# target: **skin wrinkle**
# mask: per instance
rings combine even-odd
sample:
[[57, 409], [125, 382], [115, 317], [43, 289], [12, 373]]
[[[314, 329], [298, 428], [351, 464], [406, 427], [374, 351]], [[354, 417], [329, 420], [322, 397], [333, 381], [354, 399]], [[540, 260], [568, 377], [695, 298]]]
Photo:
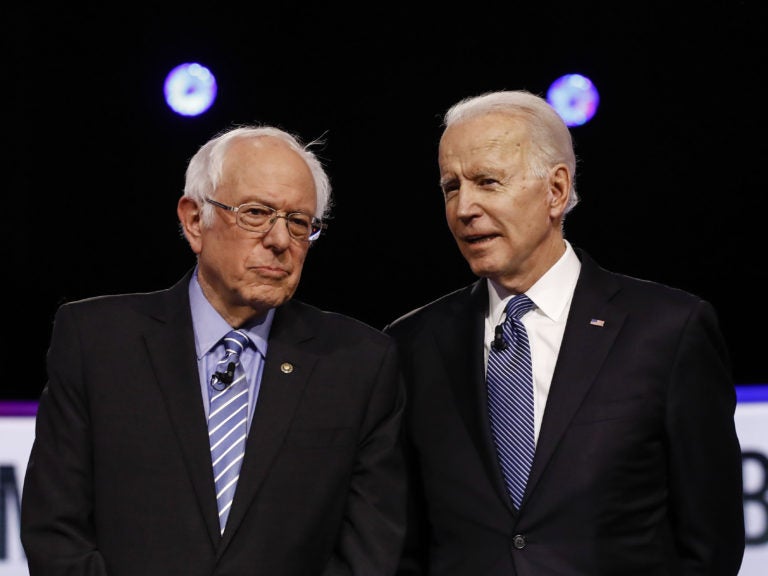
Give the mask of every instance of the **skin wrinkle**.
[[546, 178], [536, 178], [527, 167], [530, 151], [530, 137], [524, 122], [508, 114], [494, 113], [489, 115], [468, 118], [450, 126], [441, 137], [438, 158], [444, 195], [447, 222], [461, 252], [476, 275], [494, 280], [513, 293], [523, 293], [564, 253], [565, 247], [560, 230], [572, 176], [565, 165], [559, 164], [550, 170]]
[[[220, 314], [233, 326], [239, 326], [290, 299], [296, 291], [310, 243], [293, 239], [289, 234], [283, 220], [278, 220], [267, 234], [258, 234], [244, 230], [237, 225], [235, 214], [218, 210], [209, 228], [201, 224], [201, 208], [192, 200], [183, 196], [179, 201], [178, 213], [191, 247], [198, 257], [199, 268], [198, 276], [203, 292]], [[280, 140], [266, 136], [253, 140], [240, 141], [233, 144], [224, 162], [222, 181], [214, 193], [215, 200], [234, 206], [247, 202], [259, 202], [283, 212], [302, 212], [314, 215], [316, 207], [316, 191], [311, 171], [301, 157]]]

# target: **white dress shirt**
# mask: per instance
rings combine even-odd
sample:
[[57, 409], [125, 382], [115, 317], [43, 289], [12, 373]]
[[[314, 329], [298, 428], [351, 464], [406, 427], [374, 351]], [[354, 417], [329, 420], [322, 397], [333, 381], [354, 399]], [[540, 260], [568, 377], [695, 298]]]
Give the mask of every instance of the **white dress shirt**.
[[[533, 302], [536, 307], [522, 317], [522, 322], [527, 330], [531, 352], [534, 387], [534, 405], [535, 439], [537, 443], [543, 416], [572, 298], [581, 267], [580, 262], [571, 245], [566, 241], [566, 250], [559, 260], [525, 293]], [[496, 327], [505, 320], [505, 308], [508, 301], [514, 295], [490, 280], [487, 284], [489, 295], [489, 313], [486, 318], [484, 347], [486, 364]]]

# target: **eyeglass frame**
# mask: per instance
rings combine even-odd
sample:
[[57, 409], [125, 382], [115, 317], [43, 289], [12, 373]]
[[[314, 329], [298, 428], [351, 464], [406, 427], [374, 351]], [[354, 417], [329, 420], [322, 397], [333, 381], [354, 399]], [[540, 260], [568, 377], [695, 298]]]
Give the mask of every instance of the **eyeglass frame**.
[[[236, 224], [242, 229], [256, 234], [265, 235], [271, 231], [277, 220], [281, 218], [286, 221], [286, 229], [291, 238], [298, 241], [312, 243], [318, 239], [323, 230], [327, 229], [328, 224], [318, 218], [301, 211], [285, 212], [281, 212], [270, 206], [257, 202], [247, 202], [236, 206], [232, 206], [225, 204], [206, 196], [204, 198], [205, 202], [221, 209], [235, 213], [236, 217]], [[270, 224], [268, 228], [263, 231], [257, 231], [243, 226], [240, 221], [240, 210], [245, 206], [257, 206], [273, 212], [269, 220]], [[288, 218], [295, 215], [310, 216], [310, 227], [317, 230], [310, 233], [306, 239], [295, 237], [291, 232], [288, 222]]]

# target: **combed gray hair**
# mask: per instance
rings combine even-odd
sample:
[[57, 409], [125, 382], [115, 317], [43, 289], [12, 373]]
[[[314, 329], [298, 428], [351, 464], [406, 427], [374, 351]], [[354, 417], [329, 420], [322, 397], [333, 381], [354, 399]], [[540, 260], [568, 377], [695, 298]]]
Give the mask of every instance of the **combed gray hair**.
[[191, 159], [187, 167], [185, 178], [184, 195], [196, 201], [201, 208], [201, 218], [204, 225], [210, 225], [213, 215], [214, 207], [205, 202], [206, 197], [213, 197], [222, 177], [224, 159], [230, 147], [234, 142], [265, 137], [277, 138], [287, 143], [289, 147], [298, 153], [306, 163], [314, 179], [317, 205], [314, 216], [321, 219], [329, 218], [332, 203], [330, 180], [322, 164], [311, 148], [322, 143], [318, 140], [305, 144], [297, 137], [279, 128], [268, 126], [241, 126], [221, 132], [202, 146]]
[[576, 189], [576, 158], [571, 133], [563, 120], [544, 98], [524, 90], [490, 92], [461, 100], [449, 108], [443, 117], [443, 124], [447, 128], [453, 124], [467, 119], [491, 113], [500, 113], [523, 119], [529, 127], [533, 151], [530, 168], [534, 176], [544, 178], [552, 167], [559, 163], [566, 164], [571, 174], [571, 187], [565, 213], [569, 212], [575, 207], [579, 200]]

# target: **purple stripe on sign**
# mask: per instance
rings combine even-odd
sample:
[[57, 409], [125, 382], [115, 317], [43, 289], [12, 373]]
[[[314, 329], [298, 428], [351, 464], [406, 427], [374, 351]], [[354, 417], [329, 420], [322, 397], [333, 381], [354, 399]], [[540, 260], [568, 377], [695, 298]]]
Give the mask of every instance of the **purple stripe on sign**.
[[0, 416], [35, 416], [37, 412], [38, 402], [29, 400], [5, 400], [0, 402]]
[[737, 401], [740, 403], [759, 402], [768, 402], [768, 384], [755, 384], [751, 385], [740, 385], [736, 386]]

